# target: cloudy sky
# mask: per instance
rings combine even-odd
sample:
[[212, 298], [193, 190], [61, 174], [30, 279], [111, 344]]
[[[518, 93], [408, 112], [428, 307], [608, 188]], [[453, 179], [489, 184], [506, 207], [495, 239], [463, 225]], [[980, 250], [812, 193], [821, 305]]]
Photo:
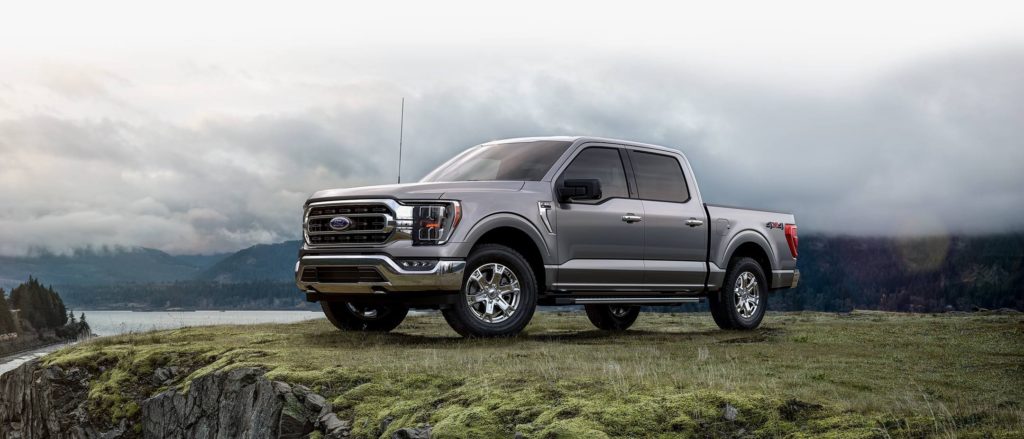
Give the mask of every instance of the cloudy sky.
[[841, 8], [821, 1], [663, 8], [658, 2], [618, 2], [609, 8], [588, 3], [512, 2], [500, 7], [445, 2], [336, 8], [324, 3], [290, 2], [285, 5], [174, 2], [155, 8], [136, 2], [102, 2], [38, 3], [7, 7], [0, 17], [0, 255], [24, 254], [36, 247], [59, 251], [90, 245], [146, 246], [174, 253], [207, 253], [299, 238], [300, 205], [311, 192], [325, 188], [390, 183], [395, 180], [400, 101], [406, 97], [404, 180], [414, 180], [464, 147], [499, 138], [542, 135], [595, 135], [630, 139], [681, 148], [690, 158], [707, 201], [793, 211], [803, 233], [886, 234], [988, 233], [1024, 229], [1024, 10], [1008, 2], [970, 2], [969, 7], [946, 7], [937, 2], [857, 2]]

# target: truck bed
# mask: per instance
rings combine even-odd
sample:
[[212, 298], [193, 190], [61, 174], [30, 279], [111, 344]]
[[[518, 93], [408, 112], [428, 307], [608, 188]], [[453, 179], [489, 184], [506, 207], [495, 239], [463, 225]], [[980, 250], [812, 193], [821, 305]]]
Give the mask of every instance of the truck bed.
[[[735, 249], [746, 243], [767, 243], [772, 270], [772, 273], [765, 273], [770, 280], [773, 288], [783, 287], [787, 280], [791, 281], [792, 272], [796, 267], [796, 258], [791, 254], [784, 230], [785, 224], [796, 224], [794, 214], [763, 210], [724, 206], [712, 204], [705, 204], [710, 225], [709, 230], [709, 272], [723, 271], [728, 265], [728, 255], [733, 254]], [[789, 276], [782, 276], [785, 272]]]

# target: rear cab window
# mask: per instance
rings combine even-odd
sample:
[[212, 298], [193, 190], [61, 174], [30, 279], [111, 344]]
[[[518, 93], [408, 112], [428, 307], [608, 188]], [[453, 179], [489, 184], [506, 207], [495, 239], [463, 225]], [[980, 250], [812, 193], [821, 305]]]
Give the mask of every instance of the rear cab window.
[[691, 199], [681, 164], [675, 156], [631, 150], [629, 156], [633, 169], [639, 198], [646, 200], [685, 203]]

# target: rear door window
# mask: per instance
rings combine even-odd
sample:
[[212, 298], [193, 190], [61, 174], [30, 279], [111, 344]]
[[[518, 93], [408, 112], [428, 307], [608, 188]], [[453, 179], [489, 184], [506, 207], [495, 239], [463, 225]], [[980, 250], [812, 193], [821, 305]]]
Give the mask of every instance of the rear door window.
[[629, 155], [634, 172], [639, 198], [647, 200], [686, 203], [690, 198], [687, 185], [684, 177], [682, 168], [677, 158], [672, 156], [631, 150]]

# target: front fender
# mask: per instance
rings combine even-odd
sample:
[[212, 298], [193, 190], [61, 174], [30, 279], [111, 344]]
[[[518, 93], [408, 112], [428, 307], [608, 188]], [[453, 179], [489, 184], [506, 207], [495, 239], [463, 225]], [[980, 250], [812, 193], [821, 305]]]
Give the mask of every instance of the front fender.
[[516, 229], [529, 236], [541, 254], [544, 264], [552, 264], [553, 259], [549, 246], [540, 230], [526, 218], [512, 213], [495, 213], [481, 219], [472, 226], [463, 239], [462, 246], [466, 246], [465, 253], [467, 254], [472, 247], [486, 233], [501, 227], [507, 227]]

